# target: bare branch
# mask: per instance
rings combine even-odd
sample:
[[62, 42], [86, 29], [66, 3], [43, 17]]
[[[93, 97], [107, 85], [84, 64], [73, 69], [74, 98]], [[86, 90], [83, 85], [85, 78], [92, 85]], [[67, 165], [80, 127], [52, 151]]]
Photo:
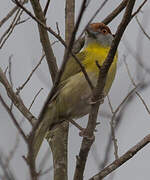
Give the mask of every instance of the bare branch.
[[[136, 83], [134, 81], [129, 70], [129, 68], [127, 63], [124, 58], [124, 61], [128, 74], [131, 81], [134, 87], [137, 87]], [[140, 94], [136, 91], [135, 94], [136, 92], [136, 94], [139, 98], [143, 104], [149, 115], [150, 113], [150, 111], [144, 100]]]
[[5, 158], [4, 160], [5, 157], [3, 152], [1, 150], [0, 155], [0, 166], [2, 170], [3, 174], [4, 175], [0, 176], [1, 179], [4, 180], [16, 180], [15, 176], [14, 175], [9, 167], [6, 167]]
[[88, 180], [101, 180], [109, 174], [118, 168], [123, 164], [130, 159], [139, 151], [149, 143], [150, 143], [150, 134], [146, 136], [145, 136], [142, 140], [130, 149], [124, 154], [116, 160], [111, 163], [111, 164], [107, 166], [100, 172]]
[[119, 155], [118, 157], [118, 148], [117, 139], [115, 133], [115, 123], [114, 125], [115, 121], [114, 123], [115, 116], [113, 116], [110, 122], [111, 129], [111, 133], [114, 147], [114, 151], [115, 159], [118, 159]]
[[92, 102], [96, 102], [95, 103], [91, 105], [91, 111], [89, 115], [89, 118], [87, 126], [85, 131], [88, 135], [89, 138], [84, 137], [82, 143], [80, 150], [79, 157], [77, 161], [75, 173], [74, 178], [74, 180], [81, 179], [83, 179], [83, 174], [87, 158], [89, 151], [93, 142], [93, 133], [95, 129], [96, 125], [97, 116], [100, 103], [99, 99], [100, 100], [101, 100], [103, 96], [103, 91], [105, 84], [107, 73], [112, 63], [118, 46], [122, 36], [125, 30], [131, 19], [132, 12], [135, 2], [135, 0], [129, 0], [127, 4], [126, 10], [122, 20], [118, 28], [111, 46], [110, 50], [106, 59], [101, 68], [98, 79], [97, 84], [95, 89], [94, 87], [93, 93]]
[[29, 75], [25, 82], [19, 87], [17, 88], [17, 92], [15, 93], [19, 94], [21, 90], [22, 90], [29, 81], [31, 78], [33, 74], [37, 69], [41, 63], [45, 56], [45, 55], [44, 53], [41, 57], [39, 62], [38, 63]]
[[[37, 18], [29, 11], [16, 0], [15, 1], [15, 3], [20, 7], [33, 19], [40, 25], [44, 28], [59, 40], [66, 49], [68, 49], [68, 47], [65, 42], [60, 35], [55, 32], [49, 27], [48, 27], [42, 22]], [[75, 55], [71, 49], [70, 48], [70, 52], [72, 56], [77, 63], [80, 67], [84, 75], [86, 80], [87, 80], [88, 83], [92, 90], [93, 88], [93, 86], [89, 78], [83, 65], [82, 64]], [[49, 101], [54, 92], [52, 92], [50, 96], [49, 94], [48, 101]]]
[[0, 69], [0, 81], [4, 86], [6, 90], [8, 95], [13, 102], [14, 104], [18, 109], [29, 121], [32, 125], [33, 125], [36, 120], [36, 119], [26, 107], [23, 102], [21, 98], [18, 96], [16, 94], [13, 90], [7, 79], [5, 74], [3, 72], [1, 68]]
[[[84, 0], [81, 7], [80, 12], [78, 17], [77, 22], [73, 31], [72, 34], [67, 50], [67, 51], [64, 55], [63, 61], [59, 72], [57, 75], [54, 85], [49, 95], [49, 96], [46, 101], [44, 107], [42, 111], [39, 119], [41, 119], [42, 120], [44, 113], [48, 104], [50, 103], [51, 99], [55, 93], [59, 84], [60, 80], [65, 68], [67, 62], [69, 57], [69, 55], [72, 49], [75, 38], [76, 33], [77, 31], [82, 17], [85, 9], [86, 9], [86, 0]], [[91, 83], [91, 82], [88, 77], [87, 72], [86, 75], [90, 83]], [[86, 72], [84, 68], [81, 63], [80, 63], [83, 68], [82, 71], [83, 69], [85, 73]], [[40, 121], [39, 122], [40, 124]]]
[[144, 0], [140, 6], [138, 8], [132, 15], [131, 18], [132, 18], [138, 14], [141, 9], [145, 4], [147, 1], [148, 0]]
[[104, 0], [104, 1], [96, 11], [92, 17], [90, 19], [84, 28], [79, 37], [80, 39], [81, 37], [85, 31], [85, 30], [88, 26], [93, 20], [96, 16], [102, 9], [108, 1], [109, 0]]
[[108, 24], [119, 14], [120, 14], [121, 11], [126, 7], [128, 0], [124, 0], [109, 14], [102, 22], [107, 25]]
[[40, 171], [40, 175], [42, 175], [43, 174], [42, 169], [43, 171], [45, 164], [46, 166], [46, 163], [49, 159], [50, 155], [51, 157], [51, 152], [48, 148], [46, 152], [47, 153], [45, 153], [43, 158], [42, 159], [39, 164], [39, 168], [38, 168]]
[[37, 93], [31, 103], [29, 109], [30, 110], [36, 99], [40, 93], [43, 89], [42, 87]]
[[[38, 28], [40, 36], [40, 38], [43, 49], [44, 50], [47, 62], [51, 76], [51, 77], [54, 83], [56, 76], [57, 71], [58, 73], [58, 68], [57, 66], [56, 59], [53, 52], [49, 38], [47, 30], [42, 26], [38, 24]], [[32, 7], [34, 11], [35, 15], [40, 21], [41, 22], [46, 26], [46, 21], [39, 1], [35, 0], [30, 0]], [[15, 0], [17, 4], [18, 6], [18, 1], [16, 0]]]
[[[12, 17], [14, 13], [18, 10], [18, 6], [16, 6], [3, 18], [0, 22], [0, 27], [11, 17]], [[22, 5], [28, 2], [28, 0], [23, 0], [25, 1], [19, 1], [21, 5], [22, 3]]]
[[2, 104], [10, 116], [13, 121], [14, 124], [19, 131], [22, 136], [24, 139], [27, 144], [27, 138], [25, 134], [21, 128], [19, 124], [11, 111], [5, 102], [1, 95], [0, 96], [0, 100]]
[[[9, 71], [8, 70], [9, 75], [9, 79], [11, 87], [13, 88], [12, 74], [12, 63], [11, 62], [12, 56], [13, 55], [9, 56], [9, 63], [8, 67]], [[10, 110], [12, 110], [13, 106], [13, 101], [11, 101]]]
[[[68, 46], [71, 36], [72, 33], [74, 28], [75, 14], [75, 0], [66, 0], [65, 15], [65, 41]], [[59, 35], [59, 30], [58, 33]]]
[[[58, 127], [57, 131], [53, 131], [48, 133], [49, 135], [50, 136], [54, 138], [48, 139], [48, 135], [47, 137], [47, 140], [50, 146], [52, 152], [53, 158], [54, 175], [54, 179], [59, 179], [66, 180], [68, 175], [68, 138], [69, 126], [69, 122], [66, 122], [67, 125], [63, 128], [63, 126], [62, 125]], [[70, 40], [72, 36], [72, 33], [74, 29], [75, 11], [75, 0], [66, 0], [65, 7], [65, 42], [68, 46]], [[56, 26], [58, 35], [60, 35], [60, 30], [57, 22], [56, 21]], [[66, 48], [64, 53], [68, 52]], [[58, 147], [58, 143], [61, 146]], [[62, 135], [63, 133], [63, 137], [62, 139]], [[58, 148], [59, 148], [59, 152], [58, 149]]]
[[5, 43], [12, 33], [15, 27], [19, 21], [21, 16], [23, 12], [23, 9], [22, 12], [19, 8], [12, 22], [8, 28], [4, 33], [0, 39], [0, 44], [1, 42], [0, 49], [1, 49]]
[[47, 0], [46, 7], [45, 5], [44, 12], [44, 16], [46, 16], [46, 12], [47, 13], [50, 2], [50, 0]]
[[15, 154], [19, 144], [20, 137], [20, 133], [19, 133], [16, 135], [16, 139], [14, 144], [13, 147], [9, 153], [10, 154], [6, 157], [6, 161], [5, 164], [6, 168], [9, 166], [10, 162], [14, 156], [14, 154]]
[[107, 96], [110, 108], [113, 115], [110, 122], [111, 130], [111, 134], [113, 142], [114, 147], [114, 151], [115, 159], [118, 159], [118, 149], [117, 140], [115, 134], [115, 120], [114, 122], [115, 118], [116, 113], [115, 115], [110, 99], [109, 96]]
[[146, 32], [139, 21], [136, 15], [135, 17], [137, 22], [140, 28], [144, 34], [148, 39], [149, 41], [150, 39], [150, 37]]

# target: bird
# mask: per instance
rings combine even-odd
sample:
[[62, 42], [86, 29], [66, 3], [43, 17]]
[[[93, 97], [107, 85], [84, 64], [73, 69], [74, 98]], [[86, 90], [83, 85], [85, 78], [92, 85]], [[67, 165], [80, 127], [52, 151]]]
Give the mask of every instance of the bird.
[[[92, 95], [92, 91], [79, 65], [71, 55], [67, 62], [66, 66], [62, 75], [60, 83], [54, 95], [48, 105], [48, 107], [44, 113], [42, 120], [38, 128], [35, 133], [33, 144], [33, 148], [35, 159], [47, 132], [53, 128], [55, 124], [59, 124], [62, 120], [67, 119], [77, 119], [89, 113], [91, 108], [91, 103], [90, 103]], [[86, 29], [85, 34], [85, 42], [83, 47], [80, 52], [75, 55], [84, 67], [89, 78], [93, 85], [96, 86], [100, 70], [96, 64], [96, 60], [100, 66], [102, 66], [107, 56], [111, 46], [114, 37], [109, 27], [103, 23], [97, 22], [98, 23], [93, 23], [89, 25]], [[116, 54], [110, 67], [108, 72], [104, 89], [104, 95], [107, 95], [111, 87], [115, 77], [117, 67], [118, 53], [117, 51]]]

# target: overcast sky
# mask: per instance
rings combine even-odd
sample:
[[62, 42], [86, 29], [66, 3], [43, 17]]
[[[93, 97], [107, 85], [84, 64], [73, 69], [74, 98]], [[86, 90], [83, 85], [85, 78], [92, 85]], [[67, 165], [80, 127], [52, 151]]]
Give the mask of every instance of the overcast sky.
[[[14, 90], [24, 82], [35, 65], [39, 62], [42, 52], [37, 26], [35, 22], [30, 18], [26, 23], [17, 26], [12, 34], [4, 46], [0, 51], [0, 66], [4, 71], [7, 66], [9, 57], [12, 55], [12, 75]], [[124, 64], [123, 61], [123, 55], [126, 55], [126, 58], [130, 71], [136, 82], [138, 82], [136, 73], [137, 67], [136, 58], [133, 56], [138, 55], [147, 68], [150, 68], [149, 58], [150, 42], [142, 33], [135, 19], [133, 19], [127, 29], [119, 46], [119, 56], [118, 69], [116, 77], [110, 92], [110, 98], [114, 109], [116, 108], [127, 94], [133, 87], [131, 83]], [[121, 125], [116, 133], [119, 150], [119, 155], [121, 155], [134, 145], [146, 135], [150, 132], [150, 116], [139, 99], [136, 96], [128, 106], [126, 111], [124, 114]], [[45, 61], [43, 61], [40, 67], [33, 76], [21, 93], [22, 98], [28, 108], [36, 93], [43, 87], [43, 91], [41, 92], [31, 110], [34, 115], [38, 116], [40, 110], [46, 98], [51, 86], [51, 81], [49, 77], [48, 69]], [[140, 180], [149, 178], [150, 146], [146, 146], [133, 158], [119, 168], [114, 175], [114, 180], [120, 180], [133, 179]], [[97, 160], [101, 162], [103, 159], [108, 137], [110, 133], [110, 118], [99, 117], [101, 122], [101, 124], [97, 127], [96, 140], [94, 147], [90, 153], [85, 172], [85, 179], [87, 179], [98, 172], [97, 165], [94, 158], [96, 153]], [[0, 118], [1, 122], [0, 129], [0, 152], [4, 151], [7, 155], [13, 147], [16, 137], [17, 131], [11, 120], [0, 103]], [[58, 22], [61, 34], [64, 38], [64, 15], [65, 1], [61, 1], [51, 0], [50, 7], [47, 16], [47, 24], [56, 30], [56, 22]], [[75, 156], [78, 154], [82, 138], [78, 134], [78, 130], [72, 126], [70, 129], [69, 144], [69, 179], [71, 179], [73, 175], [76, 160]], [[21, 139], [16, 153], [11, 163], [11, 167], [16, 175], [18, 179], [27, 179], [27, 175], [28, 169], [22, 157], [26, 152], [26, 147], [22, 139]], [[149, 19], [150, 13], [150, 5], [149, 0], [142, 10], [142, 13], [137, 14], [139, 19], [146, 31], [146, 32], [150, 34], [150, 23]], [[101, 0], [93, 0], [90, 4], [84, 15], [78, 34], [80, 33], [96, 9], [100, 6]], [[115, 0], [109, 0], [107, 4], [102, 11], [98, 14], [94, 20], [94, 22], [99, 22], [105, 18], [116, 6], [121, 1]], [[0, 21], [14, 5], [11, 0], [2, 0], [0, 7]], [[59, 42], [52, 46], [59, 65], [61, 64], [64, 48]], [[141, 94], [149, 108], [150, 106], [150, 86], [140, 93]], [[109, 24], [109, 26], [114, 34], [122, 17], [122, 14]], [[105, 99], [105, 103], [101, 106], [101, 111], [111, 113], [107, 99]], [[149, 80], [150, 76], [138, 66], [139, 73], [145, 80]], [[0, 92], [8, 104], [10, 102], [3, 87], [0, 84]], [[47, 144], [45, 141], [40, 152], [39, 158], [40, 160], [47, 148]], [[26, 132], [29, 132], [30, 127], [27, 121], [24, 120], [23, 127]], [[19, 121], [23, 119], [18, 110], [14, 109], [14, 113]], [[10, 21], [0, 29], [0, 38], [10, 22]], [[87, 121], [87, 116], [78, 121], [83, 126], [85, 126]], [[76, 3], [76, 15], [77, 17], [81, 2], [77, 0]], [[111, 162], [115, 159], [112, 149], [109, 162]], [[22, 18], [27, 18], [28, 16], [24, 12]], [[55, 41], [51, 34], [50, 36], [51, 42]], [[26, 5], [28, 9], [32, 10], [31, 5]], [[136, 9], [141, 1], [137, 1]], [[43, 179], [48, 179], [48, 176], [44, 176]], [[46, 0], [43, 1], [45, 4]]]

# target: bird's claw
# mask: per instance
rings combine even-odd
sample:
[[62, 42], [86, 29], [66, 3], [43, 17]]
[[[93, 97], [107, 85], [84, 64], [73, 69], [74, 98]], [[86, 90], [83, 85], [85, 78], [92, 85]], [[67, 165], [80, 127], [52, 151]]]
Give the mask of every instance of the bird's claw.
[[90, 137], [88, 132], [87, 129], [82, 129], [84, 130], [80, 131], [79, 136], [86, 138], [90, 140], [94, 140], [95, 138], [95, 136], [93, 135], [91, 136]]

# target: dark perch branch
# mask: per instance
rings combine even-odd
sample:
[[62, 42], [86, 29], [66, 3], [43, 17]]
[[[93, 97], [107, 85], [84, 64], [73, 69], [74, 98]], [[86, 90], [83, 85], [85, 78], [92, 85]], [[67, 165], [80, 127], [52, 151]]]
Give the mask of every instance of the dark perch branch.
[[74, 178], [74, 180], [82, 180], [86, 162], [88, 155], [90, 149], [93, 142], [93, 138], [92, 138], [94, 134], [93, 133], [95, 129], [96, 125], [97, 116], [99, 108], [100, 102], [99, 100], [102, 99], [104, 86], [105, 86], [106, 77], [110, 66], [111, 66], [112, 63], [118, 46], [122, 36], [125, 30], [131, 19], [132, 12], [135, 2], [135, 0], [129, 0], [127, 4], [126, 10], [124, 14], [123, 18], [118, 28], [113, 41], [109, 52], [107, 57], [105, 61], [101, 67], [97, 84], [96, 88], [94, 88], [93, 93], [92, 101], [96, 103], [92, 104], [91, 113], [90, 111], [88, 123], [85, 131], [89, 138], [85, 137], [83, 139], [82, 144], [80, 150], [79, 156], [77, 160], [76, 168]]
[[45, 5], [44, 12], [44, 16], [46, 16], [46, 12], [47, 13], [50, 2], [50, 0], [47, 0], [46, 7]]

